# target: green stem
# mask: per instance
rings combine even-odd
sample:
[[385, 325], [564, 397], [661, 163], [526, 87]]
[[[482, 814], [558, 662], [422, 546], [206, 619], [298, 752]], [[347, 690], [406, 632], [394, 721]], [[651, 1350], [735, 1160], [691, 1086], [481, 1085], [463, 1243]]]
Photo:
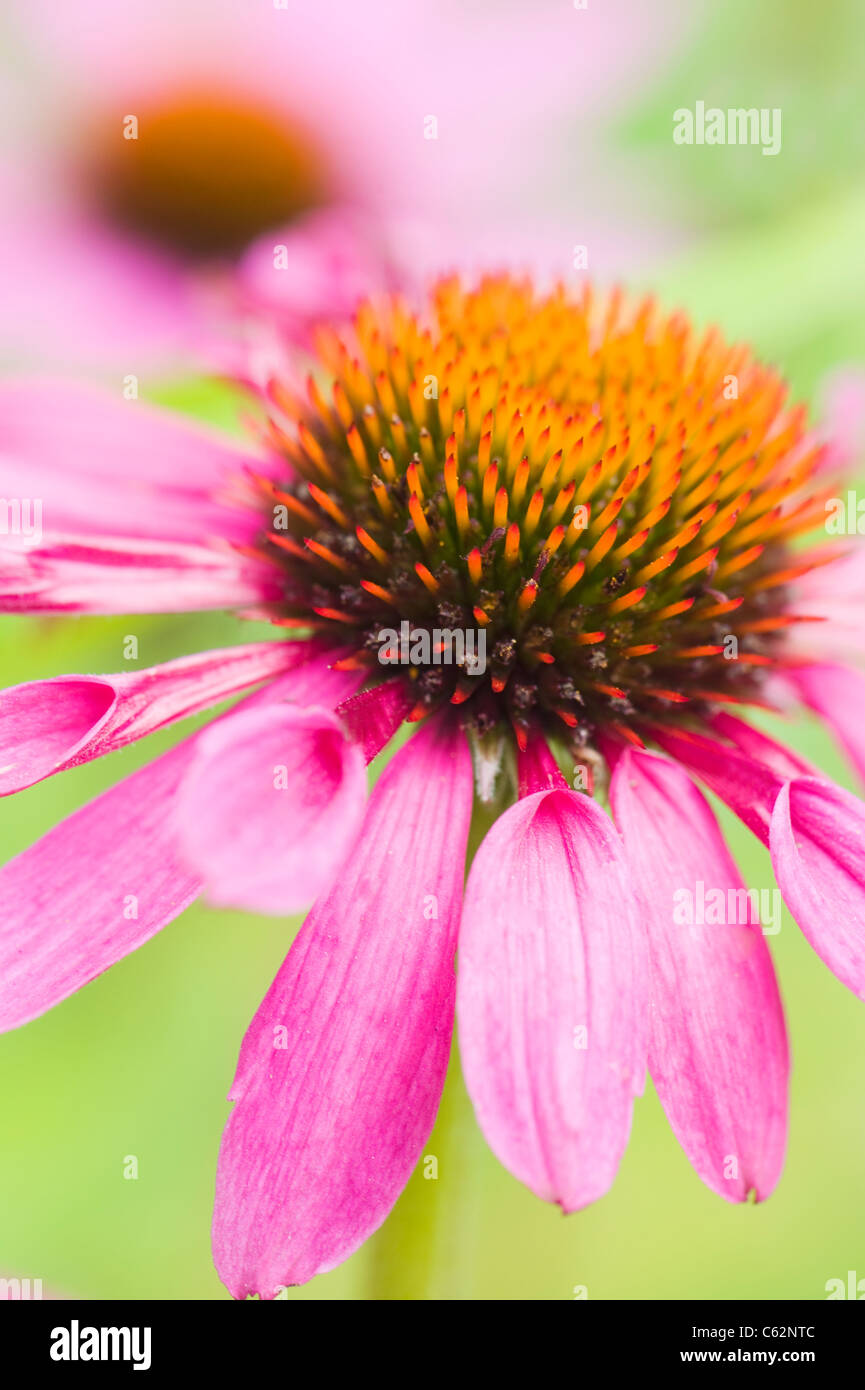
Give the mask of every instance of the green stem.
[[469, 1286], [474, 1214], [472, 1170], [478, 1132], [454, 1049], [434, 1130], [419, 1163], [391, 1215], [368, 1244], [367, 1298], [371, 1300], [446, 1300], [470, 1298]]
[[[479, 1136], [454, 1045], [436, 1123], [419, 1163], [391, 1215], [367, 1246], [367, 1298], [371, 1300], [459, 1300], [471, 1297], [470, 1282], [477, 1205], [474, 1198]], [[496, 815], [492, 809], [476, 804], [470, 834], [466, 872], [477, 847]]]

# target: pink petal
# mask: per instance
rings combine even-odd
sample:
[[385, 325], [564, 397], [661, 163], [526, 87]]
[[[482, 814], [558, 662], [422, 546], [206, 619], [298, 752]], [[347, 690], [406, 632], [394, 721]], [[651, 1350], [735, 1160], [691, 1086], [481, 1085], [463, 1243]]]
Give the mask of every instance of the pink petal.
[[367, 762], [371, 761], [386, 745], [410, 711], [414, 702], [408, 693], [404, 682], [398, 679], [385, 682], [375, 687], [352, 696], [338, 707], [338, 711], [353, 739], [361, 745]]
[[[196, 733], [82, 808], [0, 869], [0, 1030], [18, 1026], [44, 1012], [143, 943], [187, 906], [202, 888], [179, 858], [171, 811], [200, 734]], [[242, 702], [241, 710], [262, 706], [277, 698], [343, 698], [352, 689], [346, 674], [328, 670], [318, 649], [310, 643], [303, 662]], [[233, 709], [221, 718], [227, 723], [236, 717]]]
[[44, 534], [50, 541], [65, 533], [79, 538], [103, 536], [183, 543], [215, 537], [251, 542], [262, 524], [259, 514], [244, 501], [244, 469], [262, 466], [251, 449], [242, 450], [220, 436], [173, 413], [99, 389], [58, 380], [37, 378], [0, 383], [0, 497], [40, 499]]
[[380, 227], [346, 206], [317, 212], [288, 227], [269, 231], [251, 246], [243, 256], [236, 271], [238, 291], [247, 310], [275, 320], [291, 342], [310, 344], [316, 323], [348, 321], [363, 296], [400, 289], [398, 270], [390, 257]]
[[724, 801], [763, 842], [768, 844], [769, 828], [773, 807], [784, 780], [783, 776], [749, 754], [694, 733], [678, 733], [656, 725], [652, 730], [652, 736], [664, 750], [701, 779], [720, 799]]
[[850, 667], [829, 663], [821, 663], [791, 668], [786, 673], [793, 682], [805, 703], [823, 718], [835, 734], [861, 779], [865, 780], [865, 676]]
[[723, 738], [728, 739], [742, 753], [766, 767], [783, 779], [804, 776], [820, 776], [819, 771], [797, 753], [774, 740], [745, 721], [722, 711], [711, 719], [711, 727]]
[[0, 1030], [22, 1025], [62, 1000], [143, 943], [186, 908], [200, 890], [200, 883], [179, 862], [166, 815], [194, 749], [194, 735], [80, 809], [0, 869]]
[[448, 725], [423, 727], [386, 767], [372, 794], [356, 845], [329, 894], [316, 903], [246, 1035], [231, 1096], [236, 1103], [224, 1135], [219, 1164], [213, 1234], [215, 1258], [221, 1277], [236, 1298], [256, 1291], [269, 1298], [283, 1285], [303, 1282], [345, 1260], [384, 1219], [410, 1175], [433, 1124], [448, 1061], [454, 1000], [453, 962], [472, 798], [471, 756], [463, 739]]
[[71, 537], [24, 551], [0, 550], [0, 612], [29, 612], [126, 614], [205, 610], [279, 599], [282, 592], [277, 568], [200, 545], [103, 538], [86, 541]]
[[533, 735], [528, 740], [525, 750], [521, 750], [518, 755], [518, 780], [520, 797], [525, 797], [542, 790], [559, 789], [568, 789], [567, 783], [556, 762], [545, 739], [539, 735]]
[[810, 944], [833, 973], [859, 997], [865, 999], [865, 804], [842, 788], [811, 779], [799, 779], [782, 788], [772, 816], [769, 838], [773, 865], [779, 885], [790, 910]]
[[[69, 148], [63, 135], [66, 158], [60, 179], [57, 168], [39, 158], [30, 139], [26, 143], [28, 186], [24, 192], [28, 205], [23, 207], [4, 190], [4, 217], [0, 232], [0, 300], [4, 309], [0, 331], [0, 359], [18, 370], [87, 371], [113, 377], [121, 388], [126, 372], [140, 373], [143, 381], [157, 374], [163, 379], [178, 367], [187, 370], [191, 355], [202, 350], [210, 334], [209, 319], [186, 270], [158, 251], [153, 252], [82, 215], [81, 197], [76, 205], [59, 191], [63, 173], [67, 175]], [[0, 171], [4, 184], [17, 181], [8, 166]]]
[[619, 838], [608, 817], [587, 796], [555, 789], [531, 794], [500, 816], [480, 846], [469, 874], [460, 933], [458, 1004], [460, 1046], [467, 1086], [487, 1141], [505, 1166], [538, 1195], [571, 1212], [602, 1196], [612, 1184], [629, 1136], [633, 1099], [643, 1087], [647, 1041], [645, 944], [638, 917], [637, 902]]
[[[789, 649], [805, 663], [819, 659], [846, 662], [853, 656], [860, 660], [865, 659], [865, 626], [862, 621], [862, 612], [865, 601], [865, 545], [851, 538], [845, 552], [846, 540], [839, 542], [838, 556], [832, 563], [817, 566], [799, 578], [790, 588], [795, 613], [818, 620], [795, 624], [788, 633]], [[846, 501], [846, 493], [841, 489], [842, 499]]]
[[204, 881], [209, 899], [216, 904], [281, 915], [300, 911], [328, 887], [362, 820], [367, 789], [363, 752], [347, 738], [337, 717], [324, 707], [302, 708], [285, 703], [243, 712], [202, 732], [177, 802], [176, 816], [184, 857]]
[[752, 1188], [760, 1201], [774, 1189], [782, 1168], [786, 1141], [789, 1061], [783, 1010], [768, 945], [745, 900], [733, 899], [734, 921], [719, 925], [700, 924], [698, 903], [713, 890], [724, 893], [725, 915], [730, 893], [744, 890], [743, 882], [727, 849], [713, 813], [686, 773], [659, 756], [628, 748], [617, 760], [611, 782], [610, 799], [641, 900], [648, 933], [651, 974], [650, 1072], [671, 1126], [697, 1173], [711, 1189], [729, 1201], [745, 1201]]
[[821, 404], [824, 421], [824, 432], [829, 438], [831, 446], [828, 452], [824, 467], [848, 471], [861, 466], [865, 452], [865, 371], [860, 367], [851, 365], [837, 369], [823, 378], [820, 388]]
[[295, 666], [310, 652], [305, 643], [265, 642], [195, 654], [152, 668], [103, 676], [66, 676], [22, 684], [0, 692], [0, 794], [9, 794], [57, 772], [106, 754], [177, 720], [215, 705], [228, 696]]

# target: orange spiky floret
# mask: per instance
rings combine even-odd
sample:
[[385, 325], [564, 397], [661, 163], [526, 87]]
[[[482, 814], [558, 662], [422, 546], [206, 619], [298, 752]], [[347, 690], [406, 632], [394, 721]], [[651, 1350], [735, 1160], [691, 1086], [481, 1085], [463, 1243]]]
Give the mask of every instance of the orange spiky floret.
[[410, 669], [414, 719], [450, 701], [481, 727], [510, 726], [520, 737], [534, 720], [588, 741], [601, 726], [632, 727], [641, 719], [697, 718], [708, 701], [756, 701], [765, 669], [783, 653], [787, 583], [811, 563], [789, 549], [790, 538], [814, 525], [815, 505], [806, 488], [820, 462], [799, 409], [787, 409], [782, 379], [712, 330], [698, 338], [682, 314], [662, 316], [651, 299], [629, 306], [619, 292], [597, 299], [587, 287], [576, 300], [562, 287], [541, 296], [524, 280], [495, 276], [467, 289], [455, 278], [435, 285], [424, 313], [414, 314], [397, 298], [362, 305], [342, 336], [330, 330], [320, 338], [321, 376], [298, 401], [274, 383], [268, 395], [278, 411], [265, 434], [287, 465], [279, 484], [256, 479], [270, 510], [265, 540], [286, 572], [286, 597], [278, 616], [309, 623], [344, 650], [354, 628], [357, 651], [377, 673], [376, 658], [397, 615], [417, 631], [483, 629], [488, 657], [484, 671], [433, 664]]

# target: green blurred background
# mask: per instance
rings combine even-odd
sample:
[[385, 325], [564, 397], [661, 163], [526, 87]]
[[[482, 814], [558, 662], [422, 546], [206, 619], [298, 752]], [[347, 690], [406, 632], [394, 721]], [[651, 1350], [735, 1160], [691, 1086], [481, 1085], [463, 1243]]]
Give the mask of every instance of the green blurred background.
[[[415, 1174], [390, 1223], [342, 1268], [288, 1294], [288, 1298], [570, 1299], [581, 1285], [592, 1299], [824, 1298], [826, 1280], [865, 1270], [865, 1009], [824, 969], [787, 914], [772, 945], [786, 1004], [794, 1059], [789, 1154], [782, 1182], [765, 1206], [732, 1207], [702, 1187], [675, 1141], [650, 1086], [636, 1108], [631, 1142], [612, 1193], [589, 1209], [567, 1218], [535, 1199], [499, 1166], [475, 1129], [455, 1066], [444, 1101], [447, 1126], [433, 1133], [425, 1151], [439, 1157], [438, 1181]], [[46, 1016], [0, 1040], [0, 1272], [43, 1280], [46, 1289], [77, 1298], [227, 1298], [211, 1266], [209, 1226], [217, 1148], [228, 1109], [225, 1099], [242, 1034], [300, 924], [195, 906], [140, 951]], [[861, 100], [865, 82], [861, 3], [749, 3], [706, 6], [687, 48], [624, 108], [611, 112], [606, 137], [618, 163], [689, 231], [685, 248], [640, 272], [639, 283], [752, 344], [787, 374], [797, 395], [816, 401], [827, 372], [865, 361], [864, 199]], [[225, 615], [143, 619], [1, 620], [0, 657], [3, 685], [57, 674], [129, 669], [121, 654], [125, 634], [139, 636], [140, 666], [266, 633]], [[61, 776], [0, 804], [0, 851], [5, 860], [88, 799], [183, 735], [193, 722]], [[700, 98], [709, 104], [784, 108], [784, 147], [773, 160], [750, 148], [681, 149], [670, 140], [671, 112]], [[236, 430], [236, 401], [223, 386], [187, 380], [148, 393], [162, 402]], [[843, 784], [854, 786], [828, 736], [809, 720], [781, 732]], [[720, 813], [748, 884], [772, 885], [767, 853], [724, 811]], [[125, 1156], [138, 1157], [138, 1180], [123, 1179]], [[635, 196], [632, 218], [639, 234], [640, 200]]]

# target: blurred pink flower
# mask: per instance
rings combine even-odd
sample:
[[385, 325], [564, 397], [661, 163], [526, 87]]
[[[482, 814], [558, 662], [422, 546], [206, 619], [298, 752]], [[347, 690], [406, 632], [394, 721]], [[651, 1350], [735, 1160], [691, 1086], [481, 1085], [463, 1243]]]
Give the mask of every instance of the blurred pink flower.
[[[618, 0], [583, 11], [547, 0], [530, 8], [423, 0], [414, 4], [224, 0], [83, 1], [67, 8], [39, 0], [18, 0], [11, 9], [18, 31], [4, 114], [13, 137], [0, 147], [0, 184], [9, 213], [0, 232], [0, 294], [5, 306], [0, 361], [20, 366], [91, 366], [124, 374], [188, 364], [190, 351], [205, 358], [222, 337], [225, 307], [273, 312], [282, 332], [306, 342], [311, 320], [347, 316], [359, 293], [434, 269], [517, 256], [564, 275], [572, 269], [573, 243], [593, 243], [593, 271], [638, 259], [652, 235], [645, 206], [638, 235], [621, 231], [627, 220], [602, 208], [610, 183], [602, 137], [614, 111], [683, 41], [689, 27], [673, 7]], [[129, 116], [139, 120], [138, 139], [123, 139]], [[240, 256], [237, 283], [228, 273]]]
[[834, 370], [823, 379], [820, 389], [821, 412], [831, 444], [825, 466], [852, 471], [865, 467], [865, 366], [851, 364]]

